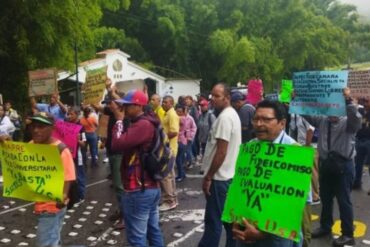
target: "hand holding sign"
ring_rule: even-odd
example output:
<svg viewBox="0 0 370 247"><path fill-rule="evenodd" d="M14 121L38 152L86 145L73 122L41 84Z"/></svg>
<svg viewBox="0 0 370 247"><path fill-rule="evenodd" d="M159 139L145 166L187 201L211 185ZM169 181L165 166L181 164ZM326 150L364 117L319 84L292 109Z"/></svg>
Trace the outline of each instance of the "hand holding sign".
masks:
<svg viewBox="0 0 370 247"><path fill-rule="evenodd" d="M241 227L239 223L235 222L234 221L232 230L234 238L235 238L246 243L253 243L257 240L265 238L265 234L257 229L254 225L250 224L245 218L242 219L244 227Z"/></svg>

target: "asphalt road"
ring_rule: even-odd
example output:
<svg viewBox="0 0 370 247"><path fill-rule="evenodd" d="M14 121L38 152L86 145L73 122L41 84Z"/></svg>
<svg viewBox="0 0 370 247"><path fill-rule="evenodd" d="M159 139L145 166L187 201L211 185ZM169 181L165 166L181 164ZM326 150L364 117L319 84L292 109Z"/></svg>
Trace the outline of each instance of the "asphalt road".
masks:
<svg viewBox="0 0 370 247"><path fill-rule="evenodd" d="M108 172L108 165L101 162L97 168L87 168L88 180L87 194L85 202L68 211L62 233L63 246L126 246L124 230L113 230L113 222L108 219L115 211L117 207L110 180L106 179ZM189 176L182 182L178 184L177 189L179 201L179 206L174 210L161 214L161 226L167 246L196 246L202 236L205 201L201 189L201 177L198 173L200 167L196 167L188 171ZM36 218L32 213L33 207L32 203L6 198L0 198L0 246L35 246ZM370 221L369 209L368 211L370 197L366 193L369 188L369 176L365 173L364 178L365 183L363 191L353 191L353 198L356 224L356 246L368 246L370 238L366 228ZM331 246L331 238L313 240L311 246L318 247ZM318 217L320 210L320 205L315 205L313 209L313 227L318 226ZM339 234L338 221L334 227L334 235ZM334 217L338 219L337 206ZM224 237L223 235L220 246L224 245Z"/></svg>

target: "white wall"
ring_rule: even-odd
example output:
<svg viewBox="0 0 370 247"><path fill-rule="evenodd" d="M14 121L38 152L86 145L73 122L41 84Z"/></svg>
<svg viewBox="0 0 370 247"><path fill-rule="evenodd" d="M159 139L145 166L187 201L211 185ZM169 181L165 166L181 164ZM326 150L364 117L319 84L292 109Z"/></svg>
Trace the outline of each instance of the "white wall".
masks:
<svg viewBox="0 0 370 247"><path fill-rule="evenodd" d="M161 96L167 95L171 95L177 101L178 97L182 95L191 95L194 99L197 94L200 94L200 80L189 80L173 79L175 80L170 80L166 81L165 86L165 90L164 90L162 95ZM170 89L172 86L172 90Z"/></svg>

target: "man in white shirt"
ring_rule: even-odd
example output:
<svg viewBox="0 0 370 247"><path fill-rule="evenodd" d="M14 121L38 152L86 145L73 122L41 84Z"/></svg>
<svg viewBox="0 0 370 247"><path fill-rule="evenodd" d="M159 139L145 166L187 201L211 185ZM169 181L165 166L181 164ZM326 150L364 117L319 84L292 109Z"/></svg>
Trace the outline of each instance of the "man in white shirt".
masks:
<svg viewBox="0 0 370 247"><path fill-rule="evenodd" d="M230 98L230 90L225 84L216 84L212 90L212 102L214 107L220 114L212 126L206 146L203 162L203 166L205 173L203 181L203 191L206 197L205 224L205 230L202 239L200 240L199 247L219 246L219 242L222 231L222 225L225 228L227 237L226 242L226 246L231 247L236 245L232 235L232 225L221 221L221 217L223 210L228 188L234 175L236 161L241 143L241 125L239 117L236 111L231 107Z"/></svg>

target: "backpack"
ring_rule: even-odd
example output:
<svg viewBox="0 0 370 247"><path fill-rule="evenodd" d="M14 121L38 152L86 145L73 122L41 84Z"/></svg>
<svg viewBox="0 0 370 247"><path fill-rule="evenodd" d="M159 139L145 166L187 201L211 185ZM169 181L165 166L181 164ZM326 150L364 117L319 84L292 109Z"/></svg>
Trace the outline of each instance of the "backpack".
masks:
<svg viewBox="0 0 370 247"><path fill-rule="evenodd" d="M78 185L76 181L72 181L70 185L70 186L68 194L69 201L67 205L67 209L71 209L74 205L76 203L80 200L79 199ZM67 147L64 143L60 142L57 146L60 154L64 151Z"/></svg>
<svg viewBox="0 0 370 247"><path fill-rule="evenodd" d="M154 181L159 181L168 176L172 172L175 162L175 158L169 146L169 143L166 139L166 135L162 126L158 123L156 119L152 118L144 118L152 123L155 128L154 135L152 142L147 151L141 150L139 154L142 171L145 171ZM141 172L141 180L142 188L144 191L144 172Z"/></svg>

